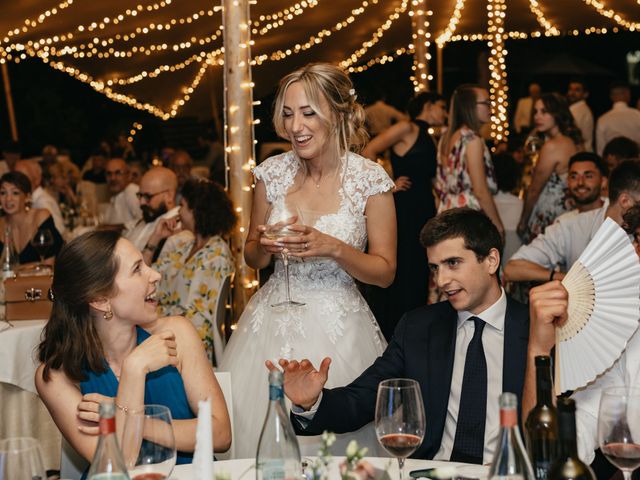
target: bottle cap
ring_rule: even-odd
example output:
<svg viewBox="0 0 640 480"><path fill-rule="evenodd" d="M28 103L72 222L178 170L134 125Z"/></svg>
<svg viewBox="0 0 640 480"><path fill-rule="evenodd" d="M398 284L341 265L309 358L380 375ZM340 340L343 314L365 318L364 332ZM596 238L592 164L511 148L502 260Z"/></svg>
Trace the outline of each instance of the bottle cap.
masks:
<svg viewBox="0 0 640 480"><path fill-rule="evenodd" d="M542 356L536 356L535 359L535 363L536 367L547 367L551 365L551 360L550 356L544 355L540 355Z"/></svg>
<svg viewBox="0 0 640 480"><path fill-rule="evenodd" d="M559 412L567 413L571 413L576 411L576 407L574 399L561 397L557 399L557 408Z"/></svg>
<svg viewBox="0 0 640 480"><path fill-rule="evenodd" d="M503 427L512 427L517 425L517 398L515 394L509 392L501 393L500 400L500 425Z"/></svg>
<svg viewBox="0 0 640 480"><path fill-rule="evenodd" d="M279 370L269 371L269 384L275 384L282 385L283 383L283 373Z"/></svg>

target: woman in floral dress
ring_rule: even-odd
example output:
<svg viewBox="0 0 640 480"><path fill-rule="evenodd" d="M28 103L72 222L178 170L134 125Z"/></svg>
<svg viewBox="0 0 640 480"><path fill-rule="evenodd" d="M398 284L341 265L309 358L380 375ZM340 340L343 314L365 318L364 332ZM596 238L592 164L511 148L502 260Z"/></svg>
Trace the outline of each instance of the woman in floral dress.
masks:
<svg viewBox="0 0 640 480"><path fill-rule="evenodd" d="M503 237L504 229L493 199L493 194L498 193L493 166L489 152L479 132L482 126L491 120L491 105L488 92L483 88L476 85L462 85L455 90L452 96L449 117L449 129L440 142L438 154L438 165L436 177L436 191L439 198L438 212L457 207L468 207L483 211L497 227Z"/></svg>
<svg viewBox="0 0 640 480"><path fill-rule="evenodd" d="M531 183L527 190L522 214L518 227L518 233L525 244L529 243L560 215L573 207L568 200L566 183L569 160L572 155L576 153L583 142L580 130L576 127L566 99L558 94L543 94L534 105L534 120L536 131L545 137L545 142L540 151L539 158L534 168Z"/></svg>
<svg viewBox="0 0 640 480"><path fill-rule="evenodd" d="M182 190L180 214L183 230L167 239L157 260L153 266L161 275L157 289L158 308L162 316L182 315L191 320L201 337L210 360L214 359L214 330L216 326L216 318L218 293L224 282L225 278L235 272L232 254L223 236L230 232L236 220L232 205L224 190L218 184L198 179L191 179L186 182ZM150 241L155 244L171 230L170 219L160 224Z"/></svg>

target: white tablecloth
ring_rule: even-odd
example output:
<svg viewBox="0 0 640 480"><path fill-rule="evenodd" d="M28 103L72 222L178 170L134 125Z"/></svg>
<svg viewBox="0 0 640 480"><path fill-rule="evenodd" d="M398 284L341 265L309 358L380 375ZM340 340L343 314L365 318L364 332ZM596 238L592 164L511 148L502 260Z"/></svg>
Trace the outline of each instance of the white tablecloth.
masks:
<svg viewBox="0 0 640 480"><path fill-rule="evenodd" d="M486 479L488 474L488 467L477 465L471 465L449 462L407 459L405 465L405 471L407 478L409 472L413 470L419 469L455 466L460 474L470 478ZM255 477L255 471L254 467L255 459L240 459L236 460L220 461L214 463L214 473L225 472L229 474L232 480L253 480ZM392 458L367 458L366 460L373 464L376 468L383 469L387 469L390 478L397 479L399 475L397 459ZM180 465L176 466L171 477L172 480L193 480L192 465ZM338 474L338 467L345 457L334 457L330 467L331 468L329 478L340 478Z"/></svg>
<svg viewBox="0 0 640 480"><path fill-rule="evenodd" d="M42 329L46 322L45 320L12 321L14 328L8 328L0 332L0 382L11 384L32 393L36 393L34 381L34 375L38 364L36 350L39 343Z"/></svg>

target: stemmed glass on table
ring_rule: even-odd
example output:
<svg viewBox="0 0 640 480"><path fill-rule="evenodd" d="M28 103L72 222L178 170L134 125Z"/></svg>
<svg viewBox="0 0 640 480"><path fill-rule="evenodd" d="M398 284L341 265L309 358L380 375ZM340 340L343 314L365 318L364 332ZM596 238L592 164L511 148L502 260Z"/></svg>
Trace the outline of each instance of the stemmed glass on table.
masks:
<svg viewBox="0 0 640 480"><path fill-rule="evenodd" d="M299 210L290 200L284 199L273 203L266 215L267 226L263 236L271 240L276 240L283 237L299 235L301 233L289 229L290 225L301 223L301 215ZM272 305L272 307L283 307L292 306L296 307L305 305L305 303L297 301L291 299L289 269L289 258L288 251L285 247L281 252L281 256L283 261L285 281L285 288L286 300Z"/></svg>
<svg viewBox="0 0 640 480"><path fill-rule="evenodd" d="M600 402L598 420L598 439L601 450L608 460L622 471L625 480L631 480L633 471L640 466L640 388L620 387L614 387L603 390Z"/></svg>
<svg viewBox="0 0 640 480"><path fill-rule="evenodd" d="M381 381L378 387L375 415L375 427L378 440L385 450L398 459L400 480L404 480L404 461L410 455L421 445L425 432L425 415L423 401L419 384L415 380L398 378Z"/></svg>
<svg viewBox="0 0 640 480"><path fill-rule="evenodd" d="M37 270L45 270L49 268L48 266L43 263L49 250L53 245L54 241L52 232L48 229L42 229L37 231L35 235L32 239L30 243L36 250L40 258L40 262L37 266Z"/></svg>
<svg viewBox="0 0 640 480"><path fill-rule="evenodd" d="M146 405L141 409L128 411L126 417L122 440L122 449L125 462L131 480L163 480L168 478L174 468L177 455L171 414L167 406L157 405Z"/></svg>
<svg viewBox="0 0 640 480"><path fill-rule="evenodd" d="M21 437L19 438L9 438L0 440L0 480L46 480L46 474L39 445L35 439L27 437Z"/></svg>

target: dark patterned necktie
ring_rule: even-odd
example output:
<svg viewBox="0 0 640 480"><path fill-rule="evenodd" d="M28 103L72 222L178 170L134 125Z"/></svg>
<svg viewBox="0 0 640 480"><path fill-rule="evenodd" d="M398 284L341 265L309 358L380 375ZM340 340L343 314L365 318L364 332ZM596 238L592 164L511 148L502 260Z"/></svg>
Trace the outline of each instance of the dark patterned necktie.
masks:
<svg viewBox="0 0 640 480"><path fill-rule="evenodd" d="M487 382L487 369L486 360L482 343L482 333L485 325L484 321L476 317L471 317L467 320L475 323L475 331L467 350L460 399L455 438L450 460L460 462L482 464L483 458L485 424L486 418Z"/></svg>

